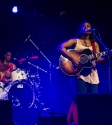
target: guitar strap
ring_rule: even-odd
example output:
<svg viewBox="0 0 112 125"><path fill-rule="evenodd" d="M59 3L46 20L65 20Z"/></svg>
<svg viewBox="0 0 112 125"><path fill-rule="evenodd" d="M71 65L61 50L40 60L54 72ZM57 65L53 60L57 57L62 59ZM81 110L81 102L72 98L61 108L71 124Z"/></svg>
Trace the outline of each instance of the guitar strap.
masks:
<svg viewBox="0 0 112 125"><path fill-rule="evenodd" d="M93 53L96 54L95 42L94 42L91 44L93 49ZM95 66L94 69L95 71Z"/></svg>
<svg viewBox="0 0 112 125"><path fill-rule="evenodd" d="M90 45L92 45L94 55L96 53L95 42L94 42Z"/></svg>

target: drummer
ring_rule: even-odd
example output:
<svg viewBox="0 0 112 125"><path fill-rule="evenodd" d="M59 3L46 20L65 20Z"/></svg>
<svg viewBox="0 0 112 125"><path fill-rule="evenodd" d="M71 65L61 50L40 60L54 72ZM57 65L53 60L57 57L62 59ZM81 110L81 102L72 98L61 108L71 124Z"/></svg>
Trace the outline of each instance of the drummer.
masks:
<svg viewBox="0 0 112 125"><path fill-rule="evenodd" d="M4 71L0 72L0 81L3 82L7 87L8 84L11 80L11 72L16 69L16 65L11 62L12 54L10 51L6 51L4 54L4 59L2 60L0 60L0 64L5 64L9 66L9 69L8 69Z"/></svg>

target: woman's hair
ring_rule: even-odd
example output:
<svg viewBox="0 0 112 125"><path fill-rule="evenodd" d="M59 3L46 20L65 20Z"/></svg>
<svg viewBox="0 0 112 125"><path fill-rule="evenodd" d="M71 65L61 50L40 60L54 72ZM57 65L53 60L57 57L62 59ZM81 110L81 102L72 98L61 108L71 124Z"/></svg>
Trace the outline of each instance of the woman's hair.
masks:
<svg viewBox="0 0 112 125"><path fill-rule="evenodd" d="M92 29L93 27L90 23L85 21L86 22L82 22L79 26L75 37L79 39L82 39L83 35L82 33L81 35L81 30L82 26L86 23L89 23L91 26ZM91 42L95 42L96 40L96 39L92 33L91 33L89 38Z"/></svg>

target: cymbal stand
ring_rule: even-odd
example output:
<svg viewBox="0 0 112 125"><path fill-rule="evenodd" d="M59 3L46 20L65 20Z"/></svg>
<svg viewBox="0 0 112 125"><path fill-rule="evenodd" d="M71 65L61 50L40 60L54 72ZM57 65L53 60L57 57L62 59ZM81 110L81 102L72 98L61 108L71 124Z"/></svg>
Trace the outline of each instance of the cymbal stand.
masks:
<svg viewBox="0 0 112 125"><path fill-rule="evenodd" d="M49 64L49 73L50 87L50 93L51 97L50 95L51 99L51 111L52 109L52 77L51 68L56 66L52 65L51 61L49 60L39 48L33 41L30 37L26 40L29 40L33 45L41 54L47 61Z"/></svg>

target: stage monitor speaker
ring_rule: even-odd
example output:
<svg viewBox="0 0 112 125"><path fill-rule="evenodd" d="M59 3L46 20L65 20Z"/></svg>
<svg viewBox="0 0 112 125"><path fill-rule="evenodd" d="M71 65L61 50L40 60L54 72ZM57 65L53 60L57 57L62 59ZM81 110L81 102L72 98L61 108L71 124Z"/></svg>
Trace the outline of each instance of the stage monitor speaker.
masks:
<svg viewBox="0 0 112 125"><path fill-rule="evenodd" d="M78 94L80 95L76 95L76 100L78 112L79 125L112 125L112 94Z"/></svg>
<svg viewBox="0 0 112 125"><path fill-rule="evenodd" d="M12 111L12 101L6 100L0 100L0 125L13 125Z"/></svg>
<svg viewBox="0 0 112 125"><path fill-rule="evenodd" d="M38 115L38 125L67 125L67 121L66 114L62 113L58 113L48 112L40 112Z"/></svg>

